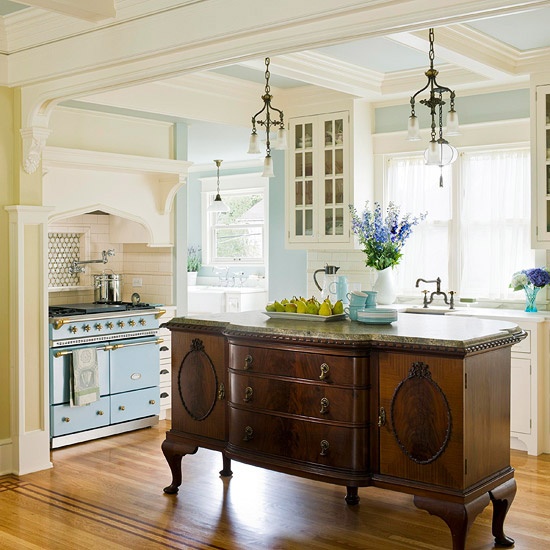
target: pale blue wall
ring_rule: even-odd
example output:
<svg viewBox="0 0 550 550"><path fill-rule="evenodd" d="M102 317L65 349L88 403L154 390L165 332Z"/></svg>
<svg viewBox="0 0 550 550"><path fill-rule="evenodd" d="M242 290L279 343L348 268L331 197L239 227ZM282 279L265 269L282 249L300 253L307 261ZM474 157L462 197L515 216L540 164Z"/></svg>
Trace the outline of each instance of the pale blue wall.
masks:
<svg viewBox="0 0 550 550"><path fill-rule="evenodd" d="M460 125L515 119L530 118L530 97L529 88L523 89L460 97L458 93L455 102L455 109L459 116ZM402 105L377 108L375 112L375 133L385 133L407 130L407 124L410 113L410 104L404 101ZM419 119L421 128L429 128L430 124L429 117L429 110L424 105L420 105L417 100L415 111ZM443 109L445 116L448 109L446 104Z"/></svg>

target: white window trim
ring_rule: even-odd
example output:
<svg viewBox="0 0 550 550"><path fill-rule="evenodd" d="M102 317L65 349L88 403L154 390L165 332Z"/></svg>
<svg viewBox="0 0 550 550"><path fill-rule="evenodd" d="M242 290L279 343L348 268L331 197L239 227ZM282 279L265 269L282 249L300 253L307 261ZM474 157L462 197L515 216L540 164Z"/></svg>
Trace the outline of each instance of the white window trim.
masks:
<svg viewBox="0 0 550 550"><path fill-rule="evenodd" d="M267 272L268 262L269 222L269 191L268 187L269 179L261 176L260 172L256 173L236 174L220 176L220 194L223 200L224 192L249 190L251 192L263 192L264 196L264 221L263 243L264 257L263 261L251 262L247 261L240 262L239 265L264 265ZM199 179L201 186L201 228L203 263L209 265L228 265L226 261L222 262L212 260L212 240L208 230L208 195L216 191L217 185L217 176Z"/></svg>

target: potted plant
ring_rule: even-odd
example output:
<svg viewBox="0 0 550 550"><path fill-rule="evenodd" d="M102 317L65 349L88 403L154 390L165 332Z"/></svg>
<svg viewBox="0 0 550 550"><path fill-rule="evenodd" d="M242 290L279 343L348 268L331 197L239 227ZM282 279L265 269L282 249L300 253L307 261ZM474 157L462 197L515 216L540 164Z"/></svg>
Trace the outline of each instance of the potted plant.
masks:
<svg viewBox="0 0 550 550"><path fill-rule="evenodd" d="M187 263L188 281L188 285L196 285L197 274L201 266L201 248L193 245L188 247Z"/></svg>

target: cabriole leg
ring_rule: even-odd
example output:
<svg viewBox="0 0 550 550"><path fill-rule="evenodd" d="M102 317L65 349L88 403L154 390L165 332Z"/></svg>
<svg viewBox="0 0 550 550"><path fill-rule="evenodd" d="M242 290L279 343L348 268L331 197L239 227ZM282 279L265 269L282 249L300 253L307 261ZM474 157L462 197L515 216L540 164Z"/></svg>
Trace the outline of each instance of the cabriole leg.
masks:
<svg viewBox="0 0 550 550"><path fill-rule="evenodd" d="M490 497L493 505L492 533L495 538L495 542L498 546L509 547L514 545L514 539L506 536L503 529L505 519L508 511L514 499L517 488L515 479L511 479L493 490L489 492Z"/></svg>
<svg viewBox="0 0 550 550"><path fill-rule="evenodd" d="M197 452L198 447L186 446L179 443L177 444L166 439L161 446L164 455L170 468L172 475L172 483L163 489L164 492L168 494L176 494L182 481L181 461L183 456L187 454L193 454Z"/></svg>

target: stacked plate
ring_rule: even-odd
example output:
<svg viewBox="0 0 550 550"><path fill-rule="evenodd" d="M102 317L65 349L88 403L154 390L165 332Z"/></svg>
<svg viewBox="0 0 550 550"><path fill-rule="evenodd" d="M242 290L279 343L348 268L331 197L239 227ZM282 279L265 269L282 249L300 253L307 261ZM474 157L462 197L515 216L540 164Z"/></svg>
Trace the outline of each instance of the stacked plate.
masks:
<svg viewBox="0 0 550 550"><path fill-rule="evenodd" d="M357 312L357 321L360 322L370 324L390 324L398 319L397 310L388 308L366 308L365 310Z"/></svg>

